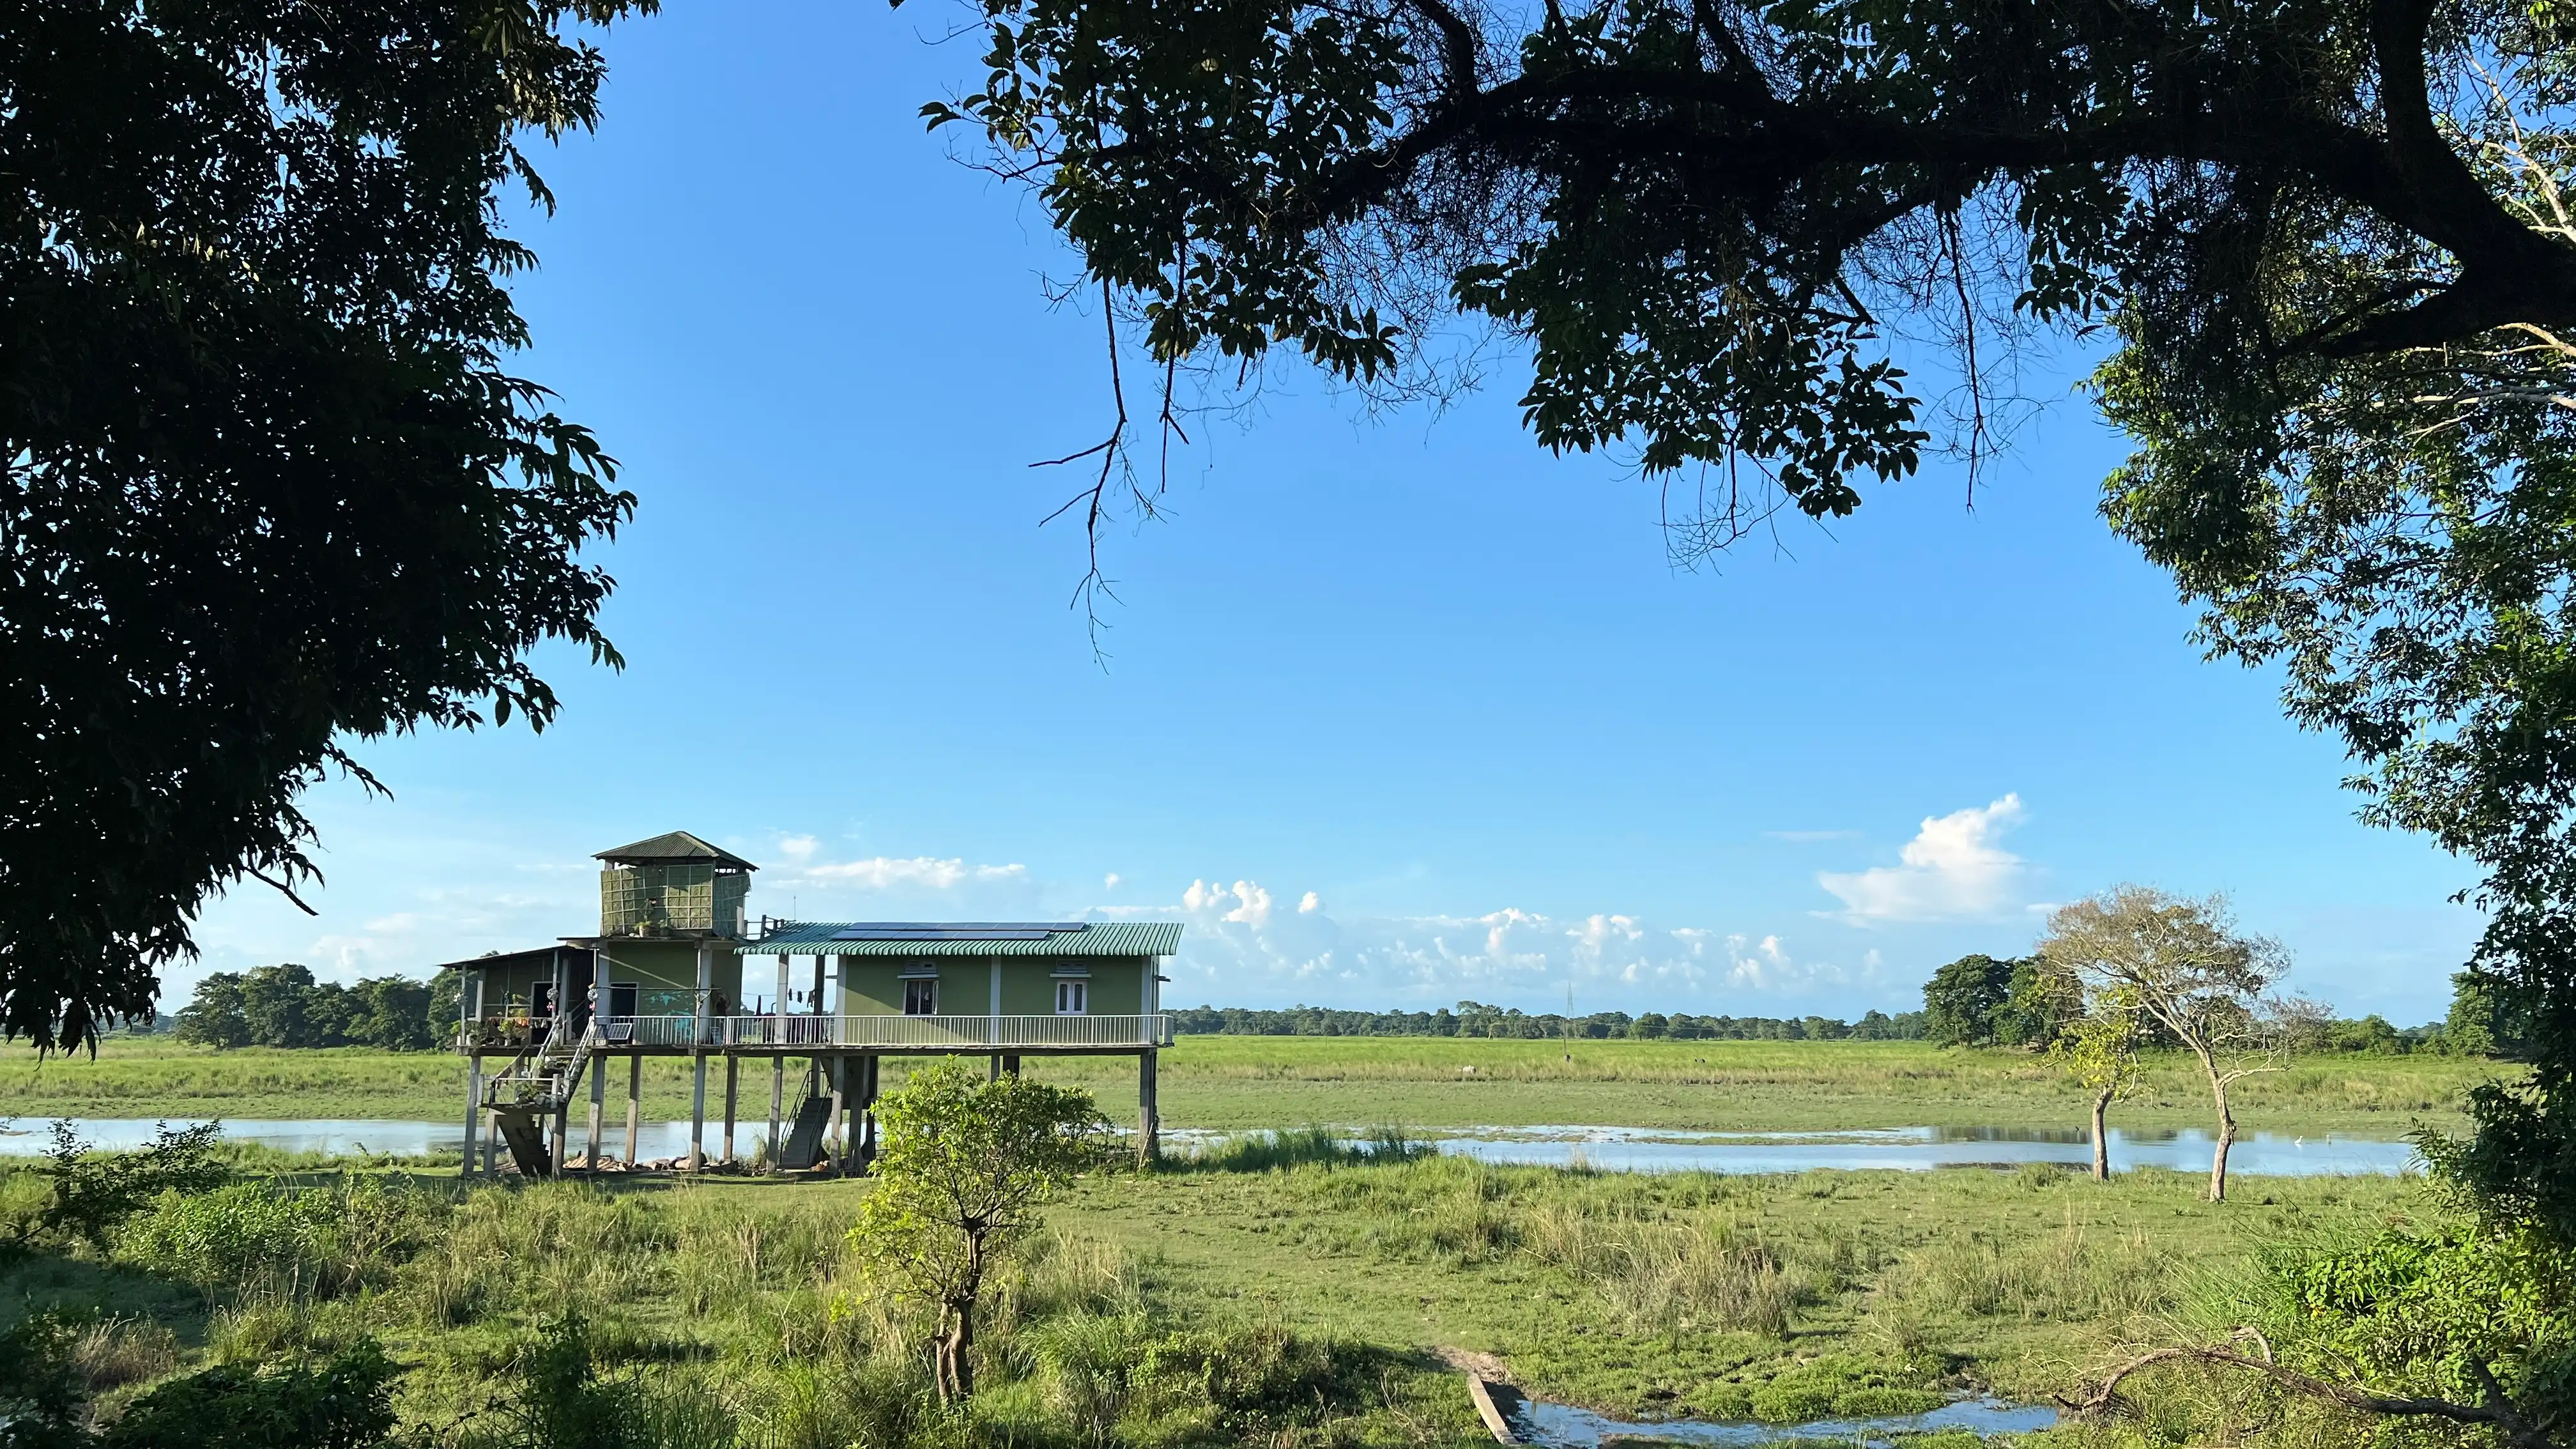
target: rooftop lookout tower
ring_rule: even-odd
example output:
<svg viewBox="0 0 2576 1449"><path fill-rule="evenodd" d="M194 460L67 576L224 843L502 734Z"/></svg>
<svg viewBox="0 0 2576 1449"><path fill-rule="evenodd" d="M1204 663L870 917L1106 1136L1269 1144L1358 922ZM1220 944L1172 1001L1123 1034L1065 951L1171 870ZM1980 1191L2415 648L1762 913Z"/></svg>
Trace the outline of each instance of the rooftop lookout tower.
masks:
<svg viewBox="0 0 2576 1449"><path fill-rule="evenodd" d="M734 1161L742 1067L768 1068L766 1159L772 1169L866 1169L874 1154L872 1109L885 1056L982 1055L996 1074L1018 1072L1023 1056L1132 1055L1139 1064L1139 1154L1157 1148L1157 1054L1172 1043L1158 990L1183 930L1178 922L801 922L749 916L746 903L754 864L683 830L597 853L602 864L599 933L447 964L460 975L459 1054L468 1059L467 1170L496 1171L501 1145L524 1176L604 1166L611 1069L624 1066L624 1167L637 1165L644 1057L679 1057L690 1064L690 1131L682 1171L708 1167L709 1067L721 1065L720 1161Z"/></svg>
<svg viewBox="0 0 2576 1449"><path fill-rule="evenodd" d="M597 854L602 863L600 936L604 938L720 936L738 940L744 936L750 873L758 867L685 831L675 831Z"/></svg>

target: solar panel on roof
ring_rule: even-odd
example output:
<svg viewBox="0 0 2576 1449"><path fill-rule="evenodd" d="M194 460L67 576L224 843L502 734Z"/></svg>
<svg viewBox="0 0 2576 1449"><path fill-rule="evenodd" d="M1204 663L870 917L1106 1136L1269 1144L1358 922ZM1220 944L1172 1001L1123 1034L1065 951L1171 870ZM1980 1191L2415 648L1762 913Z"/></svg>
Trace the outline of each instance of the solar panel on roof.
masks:
<svg viewBox="0 0 2576 1449"><path fill-rule="evenodd" d="M933 922L870 922L850 923L845 929L875 931L901 931L924 930L950 932L987 932L994 931L1059 933L1088 930L1090 922L960 922L937 921Z"/></svg>
<svg viewBox="0 0 2576 1449"><path fill-rule="evenodd" d="M977 940L1042 941L1058 935L1086 931L1089 923L941 923L870 923L848 927L833 933L830 939L856 941L896 941L911 940L934 941Z"/></svg>

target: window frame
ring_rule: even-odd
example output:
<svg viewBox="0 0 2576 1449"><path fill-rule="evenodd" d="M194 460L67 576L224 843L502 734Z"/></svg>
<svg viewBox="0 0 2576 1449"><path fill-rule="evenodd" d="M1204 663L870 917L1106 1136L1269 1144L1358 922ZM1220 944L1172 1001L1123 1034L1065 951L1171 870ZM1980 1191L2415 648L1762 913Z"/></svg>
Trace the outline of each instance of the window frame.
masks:
<svg viewBox="0 0 2576 1449"><path fill-rule="evenodd" d="M902 1014L909 1017L938 1016L938 979L934 977L915 977L903 979L904 996ZM923 1009L916 1009L916 999L921 1002Z"/></svg>

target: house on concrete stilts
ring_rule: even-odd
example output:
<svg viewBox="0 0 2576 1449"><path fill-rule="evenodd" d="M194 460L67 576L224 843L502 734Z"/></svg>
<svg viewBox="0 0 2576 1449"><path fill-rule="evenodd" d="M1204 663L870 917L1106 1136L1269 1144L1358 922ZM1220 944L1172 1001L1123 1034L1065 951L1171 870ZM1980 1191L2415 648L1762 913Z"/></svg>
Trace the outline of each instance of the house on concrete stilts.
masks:
<svg viewBox="0 0 2576 1449"><path fill-rule="evenodd" d="M1180 941L1179 923L809 923L748 916L750 863L684 831L603 852L600 933L534 949L447 964L462 976L457 1052L468 1060L465 1172L497 1172L502 1155L528 1177L637 1162L644 1058L685 1058L692 1064L690 1150L672 1166L688 1172L737 1161L745 1106L771 1169L863 1170L874 1156L873 1104L883 1058L901 1055L986 1055L994 1073L1017 1072L1025 1055L1134 1055L1139 1062L1139 1155L1158 1151L1157 1063L1171 1036L1158 1004L1161 969ZM709 1144L710 1069L722 1070L717 1140ZM610 1119L611 1081L623 1082L622 1123ZM752 1067L752 1102L742 1101L744 1063Z"/></svg>

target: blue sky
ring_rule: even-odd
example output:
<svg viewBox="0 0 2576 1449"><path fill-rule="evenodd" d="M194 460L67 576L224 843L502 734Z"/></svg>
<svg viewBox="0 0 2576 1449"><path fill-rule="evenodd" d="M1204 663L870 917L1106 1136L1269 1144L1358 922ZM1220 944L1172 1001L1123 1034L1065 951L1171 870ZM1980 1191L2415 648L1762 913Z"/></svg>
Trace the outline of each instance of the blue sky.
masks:
<svg viewBox="0 0 2576 1449"><path fill-rule="evenodd" d="M622 458L642 512L601 561L622 581L604 621L631 663L622 674L546 654L566 708L556 728L402 738L361 748L396 798L316 792L328 880L310 920L255 886L208 909L199 971L299 959L331 978L401 970L590 929L596 849L680 827L761 861L753 909L823 919L1160 914L1190 923L1170 1000L1386 1007L1482 999L1533 1008L1790 1014L1905 1008L1939 961L2027 948L2048 906L2127 879L2234 895L2242 920L2291 947L2298 985L2348 1011L2437 1017L2477 920L2445 899L2469 874L2423 843L2357 825L2338 749L2281 721L2270 677L2201 660L2169 583L2106 532L2092 505L2121 445L2070 395L1979 483L1936 465L1827 531L1800 523L1696 573L1666 563L1655 486L1614 458L1550 458L1518 426L1516 361L1459 407L1372 417L1294 369L1180 457L1167 521L1112 530L1106 668L1068 602L1084 566L1078 530L1037 524L1079 480L1026 465L1094 442L1108 419L1096 317L1047 305L1042 278L1074 270L1026 196L953 162L914 111L975 71L973 43L927 44L951 15L915 6L683 7L610 36L606 126L544 158L562 212L520 226L545 263L517 289L538 341L522 363Z"/></svg>

